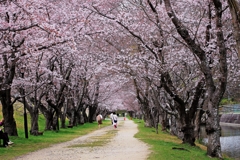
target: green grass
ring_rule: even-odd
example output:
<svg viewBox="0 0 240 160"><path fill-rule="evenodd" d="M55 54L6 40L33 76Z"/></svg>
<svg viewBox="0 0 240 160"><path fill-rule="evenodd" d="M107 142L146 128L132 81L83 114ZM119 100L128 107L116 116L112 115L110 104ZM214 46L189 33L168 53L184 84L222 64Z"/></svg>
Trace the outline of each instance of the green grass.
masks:
<svg viewBox="0 0 240 160"><path fill-rule="evenodd" d="M224 98L220 101L220 105L227 105L236 104L240 102L235 101L231 98L232 99Z"/></svg>
<svg viewBox="0 0 240 160"><path fill-rule="evenodd" d="M43 135L39 136L27 135L30 137L27 139L25 138L23 114L20 110L16 111L14 117L17 123L18 135L18 137L12 136L9 137L12 142L13 140L14 144L7 148L0 147L0 160L11 160L15 158L24 154L48 147L54 144L71 140L78 137L89 133L93 131L98 129L98 126L96 122L92 123L88 123L71 128L60 128L60 131L57 132L53 131L44 131L45 126L45 121L44 117L40 114L39 121L39 130L44 132ZM111 122L108 120L104 120L102 125L100 126L102 127L111 125ZM30 117L28 114L28 129L30 126ZM0 115L0 120L2 117L2 115Z"/></svg>
<svg viewBox="0 0 240 160"><path fill-rule="evenodd" d="M152 152L149 157L148 159L151 160L203 160L209 160L218 159L216 158L211 158L207 156L206 146L201 145L196 142L196 146L191 146L187 144L182 144L182 141L175 136L170 135L169 133L163 132L162 133L161 128L159 128L159 132L157 135L154 128L150 128L144 127L144 122L141 120L133 119L133 120L138 126L139 132L134 136L137 138L141 140L149 145ZM224 155L224 159L229 160L230 160L230 158L226 158ZM179 148L177 149L172 149L174 148Z"/></svg>

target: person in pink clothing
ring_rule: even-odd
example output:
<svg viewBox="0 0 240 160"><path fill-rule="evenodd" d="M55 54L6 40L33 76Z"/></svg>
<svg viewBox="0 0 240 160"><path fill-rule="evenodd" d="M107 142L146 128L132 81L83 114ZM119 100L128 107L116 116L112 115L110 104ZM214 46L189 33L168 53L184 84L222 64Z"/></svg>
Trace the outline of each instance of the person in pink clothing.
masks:
<svg viewBox="0 0 240 160"><path fill-rule="evenodd" d="M98 114L97 119L96 117L98 124L99 129L100 128L102 123L102 120L103 118L101 114Z"/></svg>

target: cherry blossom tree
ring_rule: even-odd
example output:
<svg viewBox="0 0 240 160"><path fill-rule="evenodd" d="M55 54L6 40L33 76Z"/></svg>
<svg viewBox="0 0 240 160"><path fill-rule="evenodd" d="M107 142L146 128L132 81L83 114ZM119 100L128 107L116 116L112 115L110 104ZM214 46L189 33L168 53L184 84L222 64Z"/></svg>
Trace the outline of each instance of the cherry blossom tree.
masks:
<svg viewBox="0 0 240 160"><path fill-rule="evenodd" d="M121 0L101 1L92 0L82 1L75 0L57 1L44 0L38 1L18 0L20 1L1 1L1 26L0 30L1 38L0 43L2 47L0 63L2 69L0 79L1 88L0 92L1 102L3 106L3 116L6 121L5 128L10 135L17 135L13 105L16 100L22 102L26 100L26 106L31 116L31 134L38 135L38 111L42 112L46 119L46 129L59 130L59 118L61 118L62 127L66 127L64 119L69 118L69 125L76 125L95 121L95 116L99 111L105 114L109 111L121 109L143 113L146 125L153 126L157 129L160 120L164 130L168 125L167 114L170 118L172 132L185 142L193 145L199 129L200 118L204 111L208 116L206 129L208 134L208 155L221 158L219 111L218 105L225 92L228 80L237 83L238 73L235 52L238 43L237 36L238 28L237 24L238 6L236 2L232 0L227 1L213 0L182 1L178 0ZM228 77L227 68L231 71ZM232 15L233 23L229 20ZM232 30L234 34L234 40L232 36ZM85 114L88 108L89 114Z"/></svg>
<svg viewBox="0 0 240 160"><path fill-rule="evenodd" d="M167 72L174 68L174 65L179 66L174 63L167 63L170 59L166 59L163 61L169 65L164 67L161 74L163 84L165 84L165 89L178 104L177 110L181 118L185 119L186 124L188 124L187 120L194 118L188 116L191 114L197 112L197 108L201 101L201 93L196 94L198 90L203 93L202 87L206 84L207 98L205 97L208 114L211 118L208 118L207 129L209 137L208 154L212 156L221 157L221 151L219 137L219 127L218 105L225 91L227 79L227 66L226 55L227 51L224 37L229 38L229 28L221 26L227 23L227 14L223 18L222 13L226 11L226 3L223 3L223 9L220 1L200 1L184 3L177 1L174 2L165 0L163 5L162 1L118 1L113 4L103 2L93 3L88 8L95 13L108 20L105 21L113 24L115 21L116 28L122 27L126 31L138 41L139 41L143 49L147 49L157 59L161 58L162 48L163 41L157 42L153 41L154 35L159 38L164 35L160 32L157 35L153 30L154 26L165 33L170 37L165 43L170 44L163 48L169 53L164 56L175 57L177 53L180 56L184 55L184 52L188 52L191 58L190 62L196 63L199 67L197 71L198 75L195 82L198 82L196 86L196 91L192 97L192 107L185 106L185 101L178 96L177 92L179 88L174 89L173 80L172 75ZM185 130L190 127L187 125L181 129L187 133L185 134L189 136L189 132ZM190 144L193 144L194 138L189 139ZM151 23L142 23L149 20L154 25L150 25ZM176 42L180 43L179 47L175 47ZM223 29L228 32L224 35L223 33ZM226 20L226 22L222 23L222 19ZM145 34L150 32L156 34ZM213 17L217 20L218 21L213 21ZM143 8L143 14L141 14L141 10ZM160 52L155 51L159 49ZM152 12L146 12L150 10ZM188 136L184 136L186 139Z"/></svg>
<svg viewBox="0 0 240 160"><path fill-rule="evenodd" d="M2 106L3 116L5 120L5 131L10 135L17 136L17 132L16 123L13 116L14 112L13 105L20 96L16 96L13 100L12 98L12 91L13 81L15 77L16 73L16 68L18 68L21 58L26 55L26 49L25 44L28 39L28 34L31 35L36 28L39 28L37 24L29 18L28 14L25 10L21 8L17 2L5 1L1 1L1 10L6 11L1 13L1 44L2 48L1 53L1 65L2 69L1 78L1 102Z"/></svg>
<svg viewBox="0 0 240 160"><path fill-rule="evenodd" d="M218 105L225 91L227 80L227 71L226 54L226 50L227 50L225 45L223 32L222 25L222 14L223 10L221 1L213 0L209 5L213 7L215 12L216 19L216 23L213 22L209 23L210 27L215 27L213 26L215 23L216 31L216 42L217 40L216 46L219 50L214 53L219 54L219 73L220 75L218 81L213 82L213 74L211 70L212 68L210 64L207 55L212 53L208 53L202 49L200 45L192 38L188 30L182 22L176 15L173 9L171 2L168 0L164 0L166 9L168 15L171 19L173 24L174 24L178 33L184 40L190 49L198 58L200 62L201 71L204 73L206 83L208 98L208 105L207 103L208 111L208 117L206 129L208 136L208 152L207 150L208 155L215 157L222 157L221 153L220 138L220 127L219 122ZM209 14L211 14L212 10L209 10Z"/></svg>

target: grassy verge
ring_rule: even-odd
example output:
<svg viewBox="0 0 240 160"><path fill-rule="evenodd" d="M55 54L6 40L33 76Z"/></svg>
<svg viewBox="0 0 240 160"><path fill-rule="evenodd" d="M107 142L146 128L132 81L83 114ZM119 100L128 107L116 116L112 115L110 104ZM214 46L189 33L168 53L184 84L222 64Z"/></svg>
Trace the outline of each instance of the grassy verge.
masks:
<svg viewBox="0 0 240 160"><path fill-rule="evenodd" d="M195 147L186 144L182 144L180 139L165 132L161 132L161 128L159 128L159 132L157 135L154 128L150 128L144 127L144 122L140 120L134 119L133 120L138 126L139 132L134 136L137 138L150 145L150 149L152 152L149 157L148 159L151 160L178 160L176 159L183 160L208 160L217 159L215 158L211 158L206 155L206 147L202 145L197 143ZM229 160L231 159L224 156L224 159Z"/></svg>
<svg viewBox="0 0 240 160"><path fill-rule="evenodd" d="M93 131L98 129L98 126L96 122L92 123L88 123L71 128L64 128L66 129L60 128L60 132L50 131L45 131L42 136L36 136L28 135L29 137L27 140L25 137L23 122L23 116L21 112L15 111L15 115L14 116L16 120L17 124L18 132L19 136L17 137L9 136L10 140L14 142L14 144L7 148L0 147L0 159L3 160L11 160L15 158L24 154L48 147L54 144L71 140L78 137L89 133ZM40 131L43 131L44 129L45 120L44 120L43 116L40 116L39 121L39 125ZM104 120L102 126L100 127L108 126L112 123L108 120ZM30 125L30 118L28 114L28 129ZM0 116L1 120L2 116Z"/></svg>

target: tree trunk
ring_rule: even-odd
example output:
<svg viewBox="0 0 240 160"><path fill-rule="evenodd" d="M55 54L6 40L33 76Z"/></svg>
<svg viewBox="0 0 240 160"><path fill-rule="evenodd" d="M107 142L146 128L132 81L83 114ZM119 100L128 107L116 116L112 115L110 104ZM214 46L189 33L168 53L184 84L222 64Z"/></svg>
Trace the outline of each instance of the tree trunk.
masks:
<svg viewBox="0 0 240 160"><path fill-rule="evenodd" d="M151 115L152 122L157 134L158 134L158 130L159 120L159 112L157 108L152 108L151 112L150 113L150 117Z"/></svg>
<svg viewBox="0 0 240 160"><path fill-rule="evenodd" d="M4 128L5 132L6 132L11 136L18 136L16 124L16 122L13 116L14 114L13 103L12 105L11 98L11 90L9 89L1 92L4 92L4 94L2 94L0 99L1 101L2 106L2 110L4 121Z"/></svg>
<svg viewBox="0 0 240 160"><path fill-rule="evenodd" d="M88 120L90 123L94 123L92 122L94 121L96 116L95 117L96 113L97 107L93 106L95 105L90 105L89 107L89 111Z"/></svg>
<svg viewBox="0 0 240 160"><path fill-rule="evenodd" d="M80 114L80 125L83 125L85 122L84 117L82 113L78 113Z"/></svg>
<svg viewBox="0 0 240 160"><path fill-rule="evenodd" d="M4 130L11 136L18 136L16 122L13 116L14 114L13 103L11 99L11 89L13 80L15 76L15 72L17 59L15 53L17 48L17 46L11 54L2 54L1 61L3 61L4 65L3 64L2 71L5 73L2 75L1 76L1 81L0 79L1 84L0 95L0 99L2 106L2 112L4 120ZM11 43L14 43L10 41L8 41ZM22 45L20 44L19 44L20 46ZM3 77L2 77L3 75L5 76Z"/></svg>
<svg viewBox="0 0 240 160"><path fill-rule="evenodd" d="M200 126L202 122L201 123L201 119L203 112L204 111L199 111L201 110L197 111L196 116L194 122L194 137L197 139L201 138L199 137L200 131Z"/></svg>
<svg viewBox="0 0 240 160"><path fill-rule="evenodd" d="M145 127L154 127L155 129L153 118L151 115L151 112L146 106L144 111L143 109L144 117Z"/></svg>
<svg viewBox="0 0 240 160"><path fill-rule="evenodd" d="M194 131L194 127L191 125L189 124L187 125L183 127L182 127L181 131L183 132L183 141L182 139L183 143L185 143L192 145L190 146L195 146L195 142Z"/></svg>
<svg viewBox="0 0 240 160"><path fill-rule="evenodd" d="M175 117L176 116L171 115L170 120L169 118L170 123L169 121L170 127L170 132L171 134L176 136L180 139L184 139L182 138L184 137L182 132L180 132L179 124Z"/></svg>
<svg viewBox="0 0 240 160"><path fill-rule="evenodd" d="M238 58L240 59L240 8L238 2L235 0L228 0L229 7L232 18L232 24L234 31L233 29L233 34L236 42L236 46L238 54Z"/></svg>
<svg viewBox="0 0 240 160"><path fill-rule="evenodd" d="M130 117L134 117L133 116L134 111L128 111Z"/></svg>
<svg viewBox="0 0 240 160"><path fill-rule="evenodd" d="M86 112L86 109L88 108L83 108L82 114L84 119L84 123L89 122L88 120L88 116Z"/></svg>
<svg viewBox="0 0 240 160"><path fill-rule="evenodd" d="M30 134L33 135L37 136L39 132L39 127L38 123L39 113L37 106L36 108L34 108L32 113L30 113L31 119L31 125Z"/></svg>
<svg viewBox="0 0 240 160"><path fill-rule="evenodd" d="M69 103L69 99L66 99L66 102L63 106L64 111L62 113L60 117L61 121L61 128L66 128L66 116L67 118L66 114L67 116L67 111Z"/></svg>
<svg viewBox="0 0 240 160"><path fill-rule="evenodd" d="M46 122L45 129L46 130L53 130L53 113L49 111L47 113L46 111L44 115L45 115Z"/></svg>
<svg viewBox="0 0 240 160"><path fill-rule="evenodd" d="M76 126L79 124L79 113L78 115L77 111L74 110L73 115L73 125Z"/></svg>
<svg viewBox="0 0 240 160"><path fill-rule="evenodd" d="M162 129L162 131L166 131L167 129L168 127L169 129L169 124L167 116L167 112L163 110L162 110L160 114L160 118Z"/></svg>
<svg viewBox="0 0 240 160"><path fill-rule="evenodd" d="M61 114L60 120L61 118L61 128L66 128L66 114Z"/></svg>
<svg viewBox="0 0 240 160"><path fill-rule="evenodd" d="M218 109L213 106L218 106L218 104L214 104L210 100L208 105L210 108L208 115L208 117L206 121L206 131L208 138L207 150L207 154L212 157L222 157L221 154L221 149L220 136L221 132L220 123L219 124L220 120Z"/></svg>
<svg viewBox="0 0 240 160"><path fill-rule="evenodd" d="M72 125L76 125L75 120L75 112L74 108L71 109L71 113L70 124Z"/></svg>
<svg viewBox="0 0 240 160"><path fill-rule="evenodd" d="M155 127L157 135L158 133L159 119L159 112L158 111L153 115L155 116L154 119Z"/></svg>
<svg viewBox="0 0 240 160"><path fill-rule="evenodd" d="M77 125L83 125L84 123L84 119L81 113L82 112L76 112L76 121Z"/></svg>
<svg viewBox="0 0 240 160"><path fill-rule="evenodd" d="M52 129L55 131L59 131L59 114L60 113L56 112L53 117Z"/></svg>
<svg viewBox="0 0 240 160"><path fill-rule="evenodd" d="M144 116L144 123L145 121L144 126L147 127L151 127L149 128L154 127L152 119L148 117L147 119L145 114Z"/></svg>

